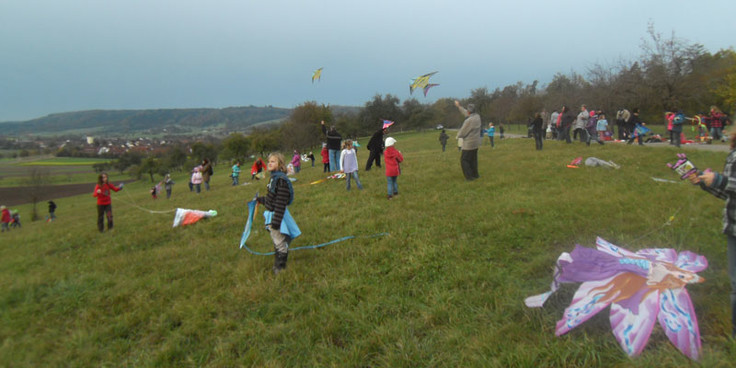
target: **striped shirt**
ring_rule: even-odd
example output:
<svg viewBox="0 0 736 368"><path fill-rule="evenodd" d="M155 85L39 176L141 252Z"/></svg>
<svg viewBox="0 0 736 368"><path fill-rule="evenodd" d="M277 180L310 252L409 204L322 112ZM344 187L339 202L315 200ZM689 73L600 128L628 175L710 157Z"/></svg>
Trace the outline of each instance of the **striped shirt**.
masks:
<svg viewBox="0 0 736 368"><path fill-rule="evenodd" d="M723 212L723 232L729 235L736 236L736 150L732 150L727 157L723 173L716 173L715 177L711 186L707 187L704 183L700 183L701 188L719 198L726 200L726 205Z"/></svg>

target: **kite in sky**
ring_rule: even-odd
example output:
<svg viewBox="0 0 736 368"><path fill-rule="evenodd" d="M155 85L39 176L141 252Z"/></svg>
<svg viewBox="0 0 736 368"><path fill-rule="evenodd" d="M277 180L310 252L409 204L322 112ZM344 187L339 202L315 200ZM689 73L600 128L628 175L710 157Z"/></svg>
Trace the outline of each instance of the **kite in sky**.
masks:
<svg viewBox="0 0 736 368"><path fill-rule="evenodd" d="M175 215L175 218L173 223L173 227L182 226L192 224L204 218L209 218L213 217L217 215L217 211L213 210L206 211L177 208Z"/></svg>
<svg viewBox="0 0 736 368"><path fill-rule="evenodd" d="M707 269L708 263L705 257L689 251L678 252L671 248L643 249L634 253L597 237L596 249L578 246L570 253L562 253L558 258L550 291L524 299L527 307L541 307L551 294L559 288L560 283L582 282L574 296L571 305L565 309L562 319L556 323L556 336L567 333L610 305L610 320L614 335L623 350L630 356L638 356L646 345L654 327L655 319L659 322L669 340L684 354L695 361L699 358L701 350L701 340L695 311L685 285L705 281L695 273Z"/></svg>
<svg viewBox="0 0 736 368"><path fill-rule="evenodd" d="M423 88L423 93L426 98L429 89L435 86L439 86L439 84L429 84Z"/></svg>
<svg viewBox="0 0 736 368"><path fill-rule="evenodd" d="M321 79L321 73L323 69L324 68L319 68L313 72L312 79L312 84L316 78L319 82Z"/></svg>
<svg viewBox="0 0 736 368"><path fill-rule="evenodd" d="M426 74L422 75L412 80L410 86L410 94L412 94L414 90L418 88L424 90L424 94L426 98L426 96L429 89L435 86L437 86L440 84L429 84L429 80L431 76L438 72L433 72Z"/></svg>
<svg viewBox="0 0 736 368"><path fill-rule="evenodd" d="M396 122L394 122L389 120L381 119L383 123L382 129L386 129L388 128Z"/></svg>

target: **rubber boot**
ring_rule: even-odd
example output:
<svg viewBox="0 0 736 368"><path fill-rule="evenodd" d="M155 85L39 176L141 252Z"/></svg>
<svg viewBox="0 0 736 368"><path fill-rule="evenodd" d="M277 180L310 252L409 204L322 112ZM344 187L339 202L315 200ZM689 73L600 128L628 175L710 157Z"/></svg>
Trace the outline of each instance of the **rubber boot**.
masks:
<svg viewBox="0 0 736 368"><path fill-rule="evenodd" d="M288 257L288 253L286 253L276 252L275 254L273 270L274 274L276 275L286 268L286 265Z"/></svg>

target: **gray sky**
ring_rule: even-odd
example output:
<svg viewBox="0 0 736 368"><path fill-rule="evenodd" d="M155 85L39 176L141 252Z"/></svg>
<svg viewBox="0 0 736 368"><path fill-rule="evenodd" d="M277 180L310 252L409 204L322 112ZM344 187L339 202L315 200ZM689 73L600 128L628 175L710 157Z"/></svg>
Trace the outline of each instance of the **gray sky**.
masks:
<svg viewBox="0 0 736 368"><path fill-rule="evenodd" d="M392 94L403 100L410 98L409 80L427 72L439 71L430 81L438 84L426 98L417 90L412 96L429 104L440 97L466 98L472 89L486 87L490 90L520 81L526 84L536 80L545 85L557 73L584 73L597 62L608 67L640 57L640 46L651 20L659 33L702 44L711 53L734 46L736 32L736 0L617 0L497 1L365 0L196 0L1 0L0 5L0 121L27 120L52 113L94 109L126 109L255 106L294 107L306 101L338 105L362 105L377 94ZM324 66L321 82L311 83L312 71Z"/></svg>

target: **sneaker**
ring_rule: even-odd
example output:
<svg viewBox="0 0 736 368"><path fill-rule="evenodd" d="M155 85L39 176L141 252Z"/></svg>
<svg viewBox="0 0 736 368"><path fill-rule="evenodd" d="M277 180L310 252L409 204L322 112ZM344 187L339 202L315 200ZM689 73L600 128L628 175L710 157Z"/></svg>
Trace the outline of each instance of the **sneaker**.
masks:
<svg viewBox="0 0 736 368"><path fill-rule="evenodd" d="M387 198L389 200L393 199L392 198L392 195L388 195Z"/></svg>

